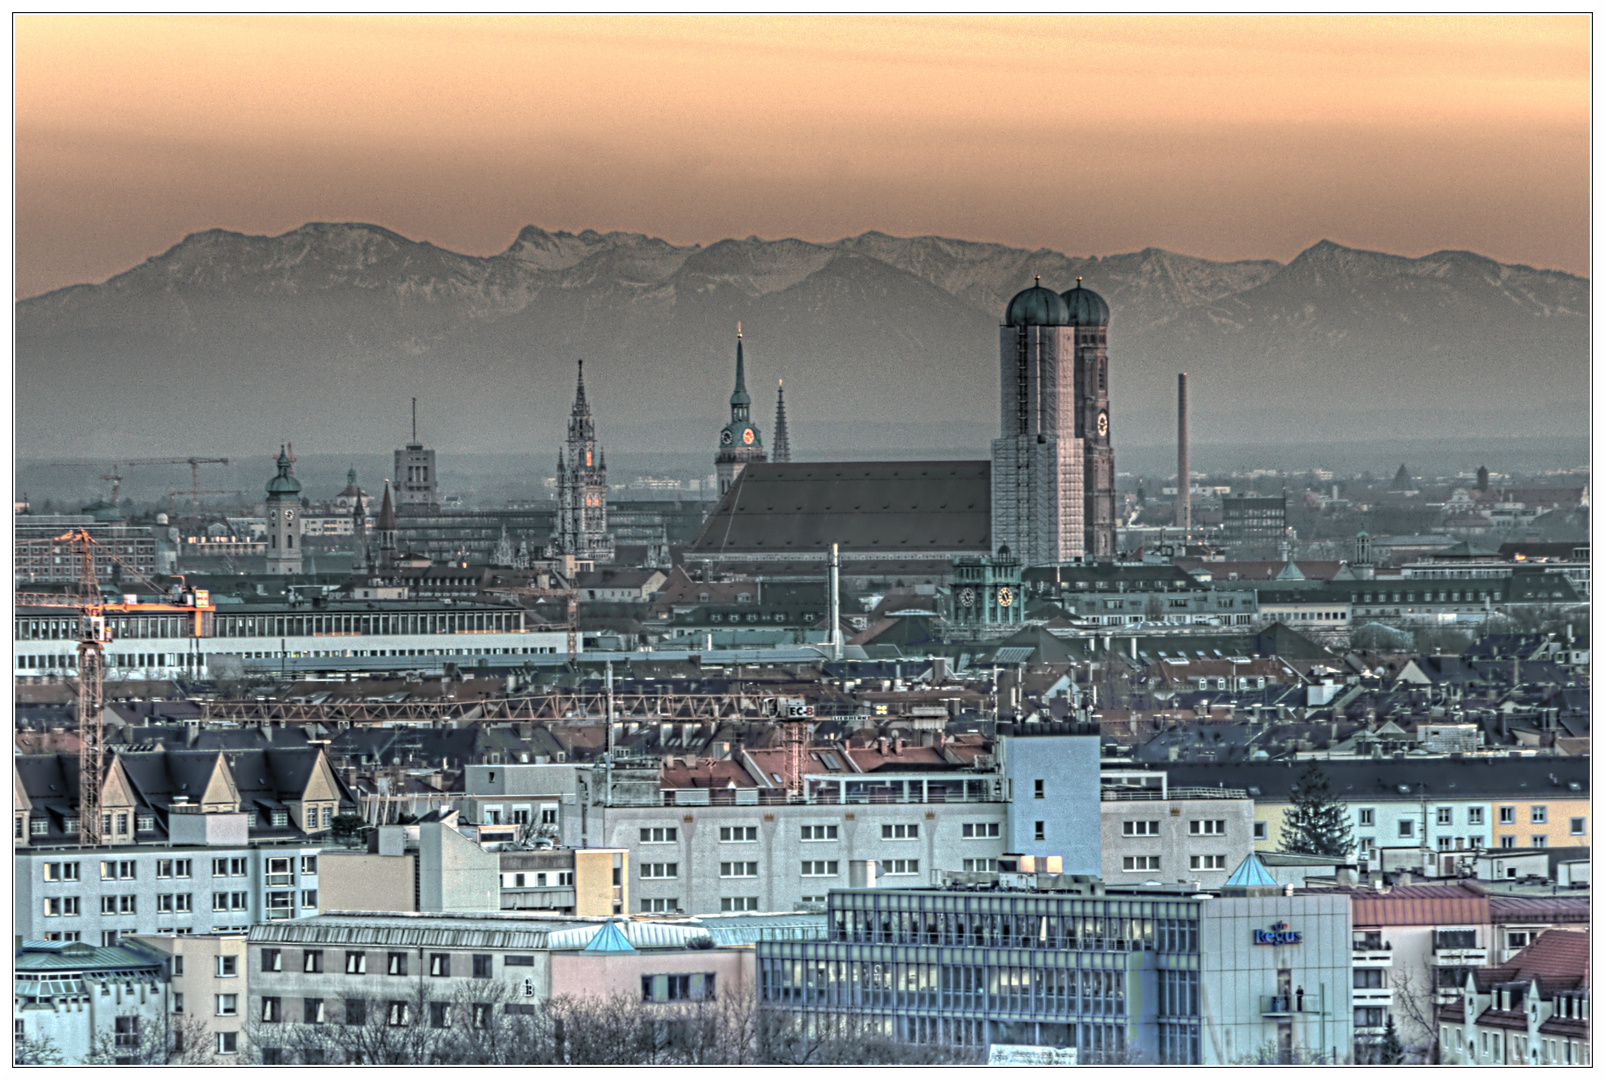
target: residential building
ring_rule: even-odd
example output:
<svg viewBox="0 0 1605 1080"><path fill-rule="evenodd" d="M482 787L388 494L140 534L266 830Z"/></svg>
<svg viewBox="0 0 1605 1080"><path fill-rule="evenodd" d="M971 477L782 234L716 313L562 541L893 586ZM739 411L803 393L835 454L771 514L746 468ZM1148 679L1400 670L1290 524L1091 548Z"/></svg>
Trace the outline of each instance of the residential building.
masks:
<svg viewBox="0 0 1605 1080"><path fill-rule="evenodd" d="M154 1051L166 1050L170 1001L162 956L137 947L120 945L99 946L86 941L40 941L21 935L15 951L13 1025L15 1061L51 1048L61 1055L60 1064L147 1064Z"/></svg>
<svg viewBox="0 0 1605 1080"><path fill-rule="evenodd" d="M1165 773L1104 771L1101 776L1101 878L1112 884L1131 884L1192 882L1203 888L1219 888L1253 850L1253 802L1242 789L1210 788L1168 788Z"/></svg>
<svg viewBox="0 0 1605 1080"><path fill-rule="evenodd" d="M1454 1065L1561 1065L1586 1067L1591 1064L1590 1029L1591 994L1588 932L1549 930L1503 964L1479 967L1466 973L1461 995L1440 1010L1437 1021L1442 1063Z"/></svg>
<svg viewBox="0 0 1605 1080"><path fill-rule="evenodd" d="M246 939L242 933L235 935L136 935L125 940L127 944L164 957L169 1009L167 1024L173 1055L188 1060L211 1058L218 1063L238 1062L244 1058L248 1001ZM192 1039L200 1045L186 1045Z"/></svg>
<svg viewBox="0 0 1605 1080"><path fill-rule="evenodd" d="M319 859L335 815L355 809L355 801L331 769L320 746L219 752L148 750L116 753L111 759L101 800L106 846L96 849L79 848L77 755L36 755L15 757L14 887L16 931L31 939L112 943L129 934L211 934L242 931L254 921L295 918L319 910Z"/></svg>
<svg viewBox="0 0 1605 1080"><path fill-rule="evenodd" d="M293 1064L296 1028L321 1025L468 1026L482 1022L482 1011L528 1013L554 995L593 996L623 995L647 1005L675 1006L680 1002L752 995L753 950L744 944L720 945L704 926L682 922L582 919L508 912L471 914L372 911L332 914L292 922L255 925L249 937L250 1010L262 1063Z"/></svg>

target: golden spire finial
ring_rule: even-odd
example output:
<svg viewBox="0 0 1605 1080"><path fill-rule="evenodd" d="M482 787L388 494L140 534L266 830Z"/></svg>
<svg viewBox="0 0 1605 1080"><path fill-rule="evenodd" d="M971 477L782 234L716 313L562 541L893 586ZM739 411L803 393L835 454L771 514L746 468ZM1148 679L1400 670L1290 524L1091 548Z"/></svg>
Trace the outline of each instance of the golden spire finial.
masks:
<svg viewBox="0 0 1605 1080"><path fill-rule="evenodd" d="M1080 286L1083 280L1081 276L1078 276L1076 279L1078 288Z"/></svg>
<svg viewBox="0 0 1605 1080"><path fill-rule="evenodd" d="M742 322L738 321L738 339L742 337L742 328L741 323Z"/></svg>
<svg viewBox="0 0 1605 1080"><path fill-rule="evenodd" d="M1040 275L1035 275L1035 283L1036 287L1040 287L1040 279L1041 281Z"/></svg>

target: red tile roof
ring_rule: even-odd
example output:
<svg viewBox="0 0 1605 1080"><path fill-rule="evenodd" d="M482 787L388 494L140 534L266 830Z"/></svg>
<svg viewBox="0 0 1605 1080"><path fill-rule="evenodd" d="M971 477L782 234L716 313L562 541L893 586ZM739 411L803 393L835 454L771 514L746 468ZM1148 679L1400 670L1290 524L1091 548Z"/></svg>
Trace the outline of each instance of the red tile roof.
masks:
<svg viewBox="0 0 1605 1080"><path fill-rule="evenodd" d="M1539 935L1536 941L1495 970L1492 977L1501 982L1525 980L1536 977L1546 995L1557 990L1581 989L1589 987L1589 935L1586 931L1548 930Z"/></svg>
<svg viewBox="0 0 1605 1080"><path fill-rule="evenodd" d="M1359 889L1346 889L1351 898L1354 927L1375 927L1421 925L1482 925L1490 922L1488 896L1480 887L1466 882L1452 884L1396 886L1385 893Z"/></svg>

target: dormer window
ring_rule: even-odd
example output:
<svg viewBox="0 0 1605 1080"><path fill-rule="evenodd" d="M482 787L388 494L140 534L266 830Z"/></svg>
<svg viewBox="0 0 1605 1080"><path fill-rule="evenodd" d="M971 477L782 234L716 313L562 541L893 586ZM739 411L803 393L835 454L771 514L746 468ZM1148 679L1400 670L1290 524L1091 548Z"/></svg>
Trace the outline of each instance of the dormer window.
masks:
<svg viewBox="0 0 1605 1080"><path fill-rule="evenodd" d="M283 809L276 809L271 811L270 819L272 827L286 827L288 824L288 811Z"/></svg>

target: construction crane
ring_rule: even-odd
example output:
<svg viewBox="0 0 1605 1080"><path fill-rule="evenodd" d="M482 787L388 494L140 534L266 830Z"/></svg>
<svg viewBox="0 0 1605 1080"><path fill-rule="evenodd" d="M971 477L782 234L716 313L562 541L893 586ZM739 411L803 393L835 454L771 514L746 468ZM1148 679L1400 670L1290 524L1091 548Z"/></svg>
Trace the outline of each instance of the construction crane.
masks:
<svg viewBox="0 0 1605 1080"><path fill-rule="evenodd" d="M29 607L73 608L80 612L76 676L78 734L80 742L79 843L86 847L99 846L104 840L101 800L106 768L103 728L105 648L113 639L106 615L134 611L167 611L193 613L192 637L210 636L212 608L205 594L187 594L184 604L107 602L101 592L96 561L96 549L101 547L106 557L121 565L127 575L160 595L164 590L100 545L86 530L78 529L52 538L17 542L17 547L50 545L46 551L70 550L78 570L76 579L60 592L15 592L14 609Z"/></svg>
<svg viewBox="0 0 1605 1080"><path fill-rule="evenodd" d="M571 664L578 660L580 640L578 610L578 591L574 584L577 577L577 570L572 556L560 556L564 565L562 574L563 588L545 588L533 586L520 586L504 588L492 588L485 591L493 595L515 598L530 596L547 598L562 597L565 605L565 621L568 657Z"/></svg>
<svg viewBox="0 0 1605 1080"><path fill-rule="evenodd" d="M153 458L124 460L116 464L120 466L177 465L188 464L192 471L192 509L199 509L199 496L203 493L199 486L199 467L204 464L229 464L229 459L221 457L185 457L181 458ZM116 475L118 467L114 466L110 474L102 474L99 478L113 482L113 505L117 503L118 485L123 477ZM94 466L101 463L88 461L60 461L49 463L53 467L77 467Z"/></svg>

